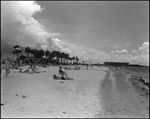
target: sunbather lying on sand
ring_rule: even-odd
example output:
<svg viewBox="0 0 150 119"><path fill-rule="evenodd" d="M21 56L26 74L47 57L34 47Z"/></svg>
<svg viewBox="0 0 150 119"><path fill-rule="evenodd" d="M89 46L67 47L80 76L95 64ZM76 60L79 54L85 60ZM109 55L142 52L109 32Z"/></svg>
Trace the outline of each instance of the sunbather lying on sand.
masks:
<svg viewBox="0 0 150 119"><path fill-rule="evenodd" d="M77 67L75 68L73 69L75 70L80 70L81 67Z"/></svg>
<svg viewBox="0 0 150 119"><path fill-rule="evenodd" d="M24 71L23 72L21 67L19 71L17 72L19 73L31 73L29 74L38 73L43 73L47 71L35 71L35 70L34 66L33 68L31 64L29 68L28 68ZM14 71L14 73L18 73L16 72Z"/></svg>
<svg viewBox="0 0 150 119"><path fill-rule="evenodd" d="M68 77L70 78L63 78L59 76L53 75L53 79L58 80L62 80L60 79L65 80L73 80L73 78Z"/></svg>
<svg viewBox="0 0 150 119"><path fill-rule="evenodd" d="M71 70L71 68L69 67L62 67L66 70Z"/></svg>
<svg viewBox="0 0 150 119"><path fill-rule="evenodd" d="M27 73L31 74L36 73L45 73L47 71L32 71L30 72L24 72Z"/></svg>

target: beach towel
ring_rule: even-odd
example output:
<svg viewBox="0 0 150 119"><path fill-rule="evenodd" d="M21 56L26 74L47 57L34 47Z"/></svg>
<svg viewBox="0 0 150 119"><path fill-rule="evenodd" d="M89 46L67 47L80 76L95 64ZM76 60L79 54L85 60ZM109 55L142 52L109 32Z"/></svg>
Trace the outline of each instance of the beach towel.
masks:
<svg viewBox="0 0 150 119"><path fill-rule="evenodd" d="M58 80L73 80L75 79L69 77L67 78L66 76L66 78L58 76L57 77L54 73L53 78L53 79Z"/></svg>

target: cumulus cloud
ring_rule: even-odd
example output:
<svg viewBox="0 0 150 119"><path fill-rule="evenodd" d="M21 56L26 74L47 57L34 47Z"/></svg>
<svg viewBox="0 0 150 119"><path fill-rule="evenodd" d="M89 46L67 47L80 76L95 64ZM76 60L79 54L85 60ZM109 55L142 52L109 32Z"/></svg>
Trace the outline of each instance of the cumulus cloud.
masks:
<svg viewBox="0 0 150 119"><path fill-rule="evenodd" d="M111 51L112 54L125 54L129 52L125 49L123 50L121 50Z"/></svg>
<svg viewBox="0 0 150 119"><path fill-rule="evenodd" d="M125 61L136 64L136 63L139 64L148 65L149 63L149 42L144 42L140 48L139 46L139 49L131 51L132 52L128 52L126 49L122 50L111 51L110 53L112 61L114 59L117 61Z"/></svg>
<svg viewBox="0 0 150 119"><path fill-rule="evenodd" d="M90 48L85 46L81 46L73 44L68 41L63 40L53 37L61 34L59 33L50 33L46 31L44 27L39 21L34 18L34 15L40 13L38 12L42 12L43 8L35 2L33 1L2 1L1 4L1 51L4 53L11 53L12 55L12 49L14 45L19 45L22 47L30 47L39 49L50 50L50 51L57 50L65 52L67 52L72 56L77 56L82 60L89 60L102 63L105 61L127 61L132 63L147 64L148 64L149 60L149 42L144 42L142 46L138 49L131 52L128 52L126 49L120 50L111 51L110 53L106 53L102 51L95 50L94 48ZM117 49L121 46L117 45L111 46L116 49ZM104 42L108 42L110 40L104 40ZM125 45L127 46L130 44L128 43Z"/></svg>
<svg viewBox="0 0 150 119"><path fill-rule="evenodd" d="M12 53L11 52L13 51L9 49L12 49L14 45L19 45L22 47L34 47L38 49L49 49L49 47L55 49L59 49L60 46L57 44L58 40L59 39L54 39L53 36L60 35L59 33L50 33L45 30L44 27L38 20L34 19L34 15L39 12L40 12L44 9L34 1L2 1L1 4L1 39L2 43L1 48L2 52Z"/></svg>
<svg viewBox="0 0 150 119"><path fill-rule="evenodd" d="M98 62L102 63L106 61L123 62L129 62L134 64L138 64L147 65L149 64L149 44L148 42L144 42L142 46L138 49L131 52L127 51L127 49L120 50L110 51L110 53L106 53L102 51L95 50L94 48L84 47L77 46L77 45L66 42L62 42L62 41L60 42L63 47L67 47L67 49L71 49L69 53L75 55L79 56L80 60L80 61L85 60L89 60L94 62Z"/></svg>
<svg viewBox="0 0 150 119"><path fill-rule="evenodd" d="M144 54L147 53L145 54L149 53L149 42L144 42L142 46L138 48L140 49L136 50L133 50L132 53L136 54L140 53Z"/></svg>

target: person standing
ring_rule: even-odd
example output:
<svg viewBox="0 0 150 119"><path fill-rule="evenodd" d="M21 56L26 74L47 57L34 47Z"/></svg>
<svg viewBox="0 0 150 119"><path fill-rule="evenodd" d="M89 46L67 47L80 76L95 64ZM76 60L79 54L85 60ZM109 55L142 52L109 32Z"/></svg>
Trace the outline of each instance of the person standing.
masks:
<svg viewBox="0 0 150 119"><path fill-rule="evenodd" d="M86 61L86 70L88 70L89 63L90 62Z"/></svg>
<svg viewBox="0 0 150 119"><path fill-rule="evenodd" d="M6 78L7 76L10 72L10 63L9 59L6 59L5 64Z"/></svg>
<svg viewBox="0 0 150 119"><path fill-rule="evenodd" d="M1 55L1 74L2 72L3 65L2 62L2 53Z"/></svg>

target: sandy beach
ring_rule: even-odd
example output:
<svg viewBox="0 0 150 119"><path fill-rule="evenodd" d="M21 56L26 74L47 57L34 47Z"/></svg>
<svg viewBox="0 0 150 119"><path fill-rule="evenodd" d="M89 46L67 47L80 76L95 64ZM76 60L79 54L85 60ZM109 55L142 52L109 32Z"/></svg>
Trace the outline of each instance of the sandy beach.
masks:
<svg viewBox="0 0 150 119"><path fill-rule="evenodd" d="M31 74L19 73L14 73L15 69L12 69L10 74L8 78L5 78L4 71L2 71L1 80L1 117L74 117L78 118L82 117L86 118L93 117L101 117L99 118L106 117L149 117L149 90L148 92L148 96L139 95L139 91L135 90L136 89L129 80L131 77L130 75L119 72L116 72L105 67L99 68L101 67L93 67L89 70L85 70L85 67L82 67L81 70L67 70L67 75L75 80L53 80L53 74L58 74L58 67L54 66L49 66L48 68L44 68L38 67L38 71L46 71L46 73ZM23 69L27 68L25 66Z"/></svg>
<svg viewBox="0 0 150 119"><path fill-rule="evenodd" d="M148 118L149 116L149 31L148 24L149 26L149 5L147 1L142 2L136 1L129 2L95 1L64 1L66 2L58 1L1 1L1 117L4 118Z"/></svg>
<svg viewBox="0 0 150 119"><path fill-rule="evenodd" d="M13 69L11 72L8 78L4 78L4 71L3 71L1 83L2 87L1 88L1 92L2 98L1 103L5 103L2 107L2 117L94 117L96 113L97 113L101 110L98 95L97 97L99 84L102 81L105 75L105 72L101 71L83 70L79 70L81 71L75 70L67 71L69 77L73 78L74 80L60 82L60 80L54 80L53 78L53 74L58 74L58 67L50 66L52 67L46 68L40 68L39 67L40 71L44 71L45 69L46 73L35 74L13 73ZM25 96L25 98L22 97Z"/></svg>

